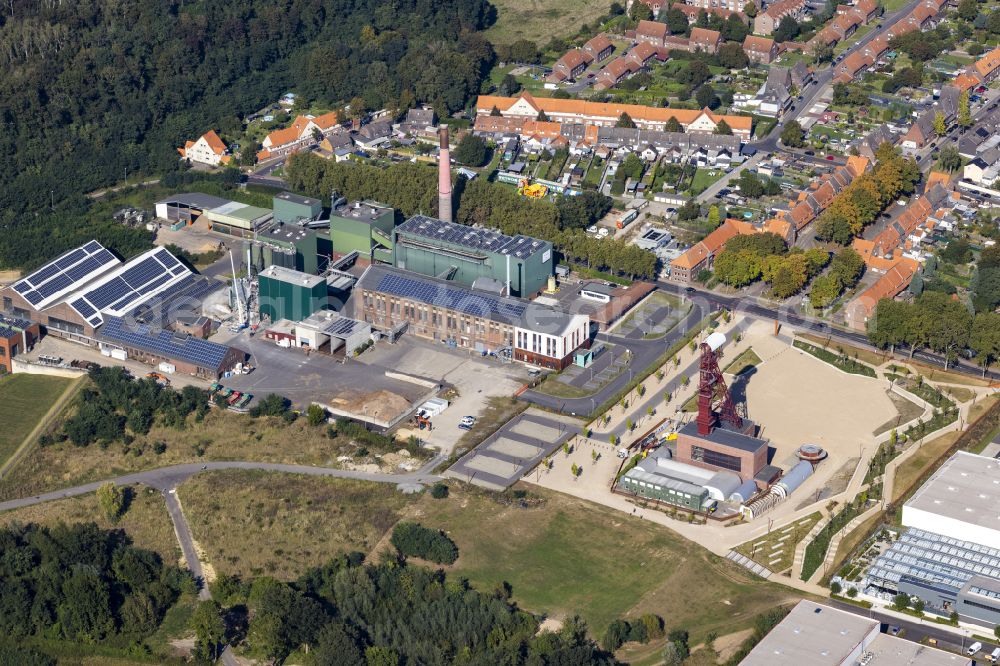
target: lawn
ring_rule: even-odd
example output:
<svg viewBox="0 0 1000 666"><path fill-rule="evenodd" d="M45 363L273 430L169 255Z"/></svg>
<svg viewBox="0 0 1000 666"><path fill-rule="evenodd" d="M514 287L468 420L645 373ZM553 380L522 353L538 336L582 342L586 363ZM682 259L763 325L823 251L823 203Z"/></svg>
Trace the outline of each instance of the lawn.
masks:
<svg viewBox="0 0 1000 666"><path fill-rule="evenodd" d="M544 501L537 509L497 503L497 496L463 491L446 501L423 500L415 517L426 525L445 529L460 548L460 558L452 570L468 579L477 589L491 589L504 580L512 585L514 601L530 611L560 618L579 613L598 636L613 618L653 612L664 618L668 628L688 628L692 644L698 644L709 632L726 633L748 626L754 616L790 597L780 586L767 583L664 528L598 505L550 491L532 489L530 494Z"/></svg>
<svg viewBox="0 0 1000 666"><path fill-rule="evenodd" d="M758 365L763 362L758 355L754 352L752 348L748 348L723 368L723 372L728 374L739 375L747 369Z"/></svg>
<svg viewBox="0 0 1000 666"><path fill-rule="evenodd" d="M590 24L607 13L610 3L579 3L572 0L532 0L528 2L517 2L513 0L497 0L493 3L497 12L497 22L485 32L485 36L493 43L508 44L520 39L534 40L542 47L553 37L559 36L566 37L575 34L584 23Z"/></svg>
<svg viewBox="0 0 1000 666"><path fill-rule="evenodd" d="M75 380L45 375L15 374L0 378L0 405L3 405L3 427L0 431L0 466L4 463L16 450L67 388Z"/></svg>
<svg viewBox="0 0 1000 666"><path fill-rule="evenodd" d="M18 463L13 473L0 480L0 498L7 499L32 495L127 473L174 464L215 460L244 460L337 467L339 457L353 455L358 448L346 437L328 438L326 426L312 427L302 418L289 425L279 418L251 419L245 415L212 409L201 423L190 422L183 431L156 424L146 436L138 436L130 446L117 442L104 448L94 445L83 448L64 442L38 449ZM156 454L153 447L158 442L164 442L167 449L161 454Z"/></svg>
<svg viewBox="0 0 1000 666"><path fill-rule="evenodd" d="M109 521L100 509L95 494L90 494L53 501L0 513L0 524L5 526L14 523L36 523L48 526L88 522L96 523L101 529L124 529L136 546L155 551L168 563L176 563L180 554L172 524L161 495L157 492L144 486L133 486L133 497L126 513L116 524Z"/></svg>
<svg viewBox="0 0 1000 666"><path fill-rule="evenodd" d="M809 532L821 518L821 513L815 512L796 521L738 546L734 550L757 562L775 572L779 573L791 568L794 557L795 547Z"/></svg>
<svg viewBox="0 0 1000 666"><path fill-rule="evenodd" d="M718 168L712 169L702 168L698 168L692 180L690 187L691 194L695 196L701 193L725 175L725 170Z"/></svg>
<svg viewBox="0 0 1000 666"><path fill-rule="evenodd" d="M307 569L324 563L337 553L353 551L369 552L402 515L401 510L411 499L400 493L390 484L242 470L201 473L177 489L196 541L204 553L205 561L214 574L233 574L245 577L267 575L286 580L295 579ZM248 547L248 535L252 535L253 547Z"/></svg>

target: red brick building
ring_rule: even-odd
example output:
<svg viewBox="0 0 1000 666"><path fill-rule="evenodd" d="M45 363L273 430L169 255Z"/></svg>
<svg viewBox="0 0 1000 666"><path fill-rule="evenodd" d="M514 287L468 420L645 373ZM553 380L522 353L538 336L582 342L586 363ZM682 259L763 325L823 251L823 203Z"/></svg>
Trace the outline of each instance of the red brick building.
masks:
<svg viewBox="0 0 1000 666"><path fill-rule="evenodd" d="M767 464L768 448L767 441L747 433L757 430L753 423L744 419L744 428L738 431L725 424L716 425L707 436L699 434L697 424L694 420L686 424L677 433L675 460L708 469L729 471L738 474L743 481L751 480Z"/></svg>
<svg viewBox="0 0 1000 666"><path fill-rule="evenodd" d="M29 321L0 314L0 374L13 372L12 362L13 358L28 351L41 336L39 324Z"/></svg>

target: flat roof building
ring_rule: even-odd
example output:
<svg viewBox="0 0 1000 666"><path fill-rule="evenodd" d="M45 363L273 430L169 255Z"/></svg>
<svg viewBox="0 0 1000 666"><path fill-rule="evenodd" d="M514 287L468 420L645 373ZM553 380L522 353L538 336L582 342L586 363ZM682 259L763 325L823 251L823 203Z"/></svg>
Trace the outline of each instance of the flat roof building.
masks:
<svg viewBox="0 0 1000 666"><path fill-rule="evenodd" d="M217 232L244 238L252 237L254 231L273 218L273 212L267 209L233 201L229 201L221 206L203 211L205 215L211 222L210 228Z"/></svg>
<svg viewBox="0 0 1000 666"><path fill-rule="evenodd" d="M553 274L552 243L522 235L510 236L495 230L466 226L421 215L417 215L395 228L394 263L397 267L429 276L443 277L469 287L480 277L490 277L510 285L510 295L526 297L539 293L546 285L549 276Z"/></svg>
<svg viewBox="0 0 1000 666"><path fill-rule="evenodd" d="M24 319L0 314L0 374L13 372L13 359L20 354L27 352L40 337L40 328L38 324Z"/></svg>
<svg viewBox="0 0 1000 666"><path fill-rule="evenodd" d="M273 197L272 207L274 219L282 224L298 224L319 219L323 209L321 200L288 192L281 192Z"/></svg>
<svg viewBox="0 0 1000 666"><path fill-rule="evenodd" d="M374 202L357 202L349 203L332 211L330 218L330 238L334 254L344 255L358 251L359 258L371 262L392 263L395 220L395 210Z"/></svg>
<svg viewBox="0 0 1000 666"><path fill-rule="evenodd" d="M207 210L214 209L229 203L228 200L210 195L194 192L196 193L177 193L155 202L154 209L157 217L168 222L183 222L190 224Z"/></svg>
<svg viewBox="0 0 1000 666"><path fill-rule="evenodd" d="M755 436L756 430L755 424L744 417L741 430L734 429L731 425L721 420L707 435L699 434L697 421L691 421L682 426L677 433L676 454L677 460L699 467L734 472L744 481L750 480L767 464L768 442Z"/></svg>
<svg viewBox="0 0 1000 666"><path fill-rule="evenodd" d="M880 621L813 602L803 600L798 603L785 618L766 635L740 663L740 666L856 666L863 664L870 666L971 666L972 662L969 658L885 634L880 633Z"/></svg>
<svg viewBox="0 0 1000 666"><path fill-rule="evenodd" d="M329 308L329 300L326 278L275 265L273 265L258 273L259 299L259 311L262 318L266 318L273 322L284 319L298 322L321 310Z"/></svg>
<svg viewBox="0 0 1000 666"><path fill-rule="evenodd" d="M530 301L477 290L448 281L388 266L374 264L367 268L355 288L352 298L354 317L369 323L373 328L389 330L405 325L407 333L455 347L506 356L529 364L561 370L572 362L573 353L581 347L589 347L590 321L588 315L574 315Z"/></svg>
<svg viewBox="0 0 1000 666"><path fill-rule="evenodd" d="M995 549L1000 548L1000 460L959 451L943 464L903 506L902 523L904 527L916 527L922 530L961 540L974 542Z"/></svg>
<svg viewBox="0 0 1000 666"><path fill-rule="evenodd" d="M259 270L274 265L311 274L319 273L320 266L319 236L317 232L297 225L276 222L259 230L250 242L252 263Z"/></svg>

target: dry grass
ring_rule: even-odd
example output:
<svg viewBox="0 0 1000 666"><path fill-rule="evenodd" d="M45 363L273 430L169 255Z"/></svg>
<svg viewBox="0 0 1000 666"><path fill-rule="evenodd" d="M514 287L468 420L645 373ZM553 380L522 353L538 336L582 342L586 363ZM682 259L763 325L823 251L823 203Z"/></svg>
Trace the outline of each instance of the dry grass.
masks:
<svg viewBox="0 0 1000 666"><path fill-rule="evenodd" d="M941 388L942 392L953 397L958 403L964 403L973 399L976 394L972 389L949 386L945 386Z"/></svg>
<svg viewBox="0 0 1000 666"><path fill-rule="evenodd" d="M925 443L909 458L898 466L896 470L893 486L893 496L890 501L897 501L922 474L942 456L961 434L957 431L952 431Z"/></svg>
<svg viewBox="0 0 1000 666"><path fill-rule="evenodd" d="M188 462L240 460L338 467L337 456L350 455L357 449L347 438L328 439L325 426L311 427L302 418L290 425L277 418L256 419L226 411L211 410L202 423L190 422L185 431L155 426L147 436L139 437L130 445L115 443L103 449L95 445L80 449L66 442L39 449L18 464L10 474L0 482L0 500L33 495L141 470ZM167 444L167 450L158 456L152 448L159 440Z"/></svg>
<svg viewBox="0 0 1000 666"><path fill-rule="evenodd" d="M496 8L498 17L496 23L486 31L485 35L491 42L508 44L520 39L534 40L542 47L554 36L569 36L576 33L584 23L590 23L606 14L610 7L611 2L598 2L582 3L571 0L528 0L527 2L514 0L495 0L493 3Z"/></svg>
<svg viewBox="0 0 1000 666"><path fill-rule="evenodd" d="M3 405L0 433L0 463L5 462L17 449L74 380L67 378L42 375L15 374L0 378L0 405Z"/></svg>
<svg viewBox="0 0 1000 666"><path fill-rule="evenodd" d="M886 394L893 403L897 412L897 416L889 420L874 431L872 436L878 436L912 420L923 414L924 408L894 392L889 391Z"/></svg>
<svg viewBox="0 0 1000 666"><path fill-rule="evenodd" d="M158 552L167 563L175 563L179 556L179 550L171 521L162 498L158 492L143 486L133 486L134 495L127 512L116 524L109 521L100 509L95 495L91 494L44 503L0 513L0 524L5 526L14 523L35 523L48 526L88 522L96 523L102 529L122 529L129 535L136 546Z"/></svg>
<svg viewBox="0 0 1000 666"><path fill-rule="evenodd" d="M985 387L990 386L990 382L978 377L966 374L943 370L943 369L925 365L918 363L911 363L918 373L922 375L930 381L978 387Z"/></svg>
<svg viewBox="0 0 1000 666"><path fill-rule="evenodd" d="M341 479L237 470L199 474L178 489L193 535L216 574L234 574L247 577L265 574L281 579L295 579L307 569L322 564L337 554L350 551L369 552L399 518L401 509L410 499L395 490L392 485Z"/></svg>

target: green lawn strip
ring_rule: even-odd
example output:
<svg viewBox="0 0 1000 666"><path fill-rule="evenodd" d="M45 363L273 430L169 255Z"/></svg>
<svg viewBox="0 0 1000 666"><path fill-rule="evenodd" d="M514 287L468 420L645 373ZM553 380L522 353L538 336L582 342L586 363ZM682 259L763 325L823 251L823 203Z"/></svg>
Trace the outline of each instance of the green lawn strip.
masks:
<svg viewBox="0 0 1000 666"><path fill-rule="evenodd" d="M0 430L0 464L6 461L17 449L32 430L72 382L73 379L44 375L15 374L0 379L0 405L3 405L3 426Z"/></svg>
<svg viewBox="0 0 1000 666"><path fill-rule="evenodd" d="M873 378L877 376L874 369L849 357L838 355L828 350L803 342L800 340L795 340L793 344L796 348L800 349L829 364L845 372L856 374Z"/></svg>
<svg viewBox="0 0 1000 666"><path fill-rule="evenodd" d="M723 373L738 375L745 371L747 368L754 367L762 363L762 359L754 352L752 348L748 348L739 355L723 368Z"/></svg>

